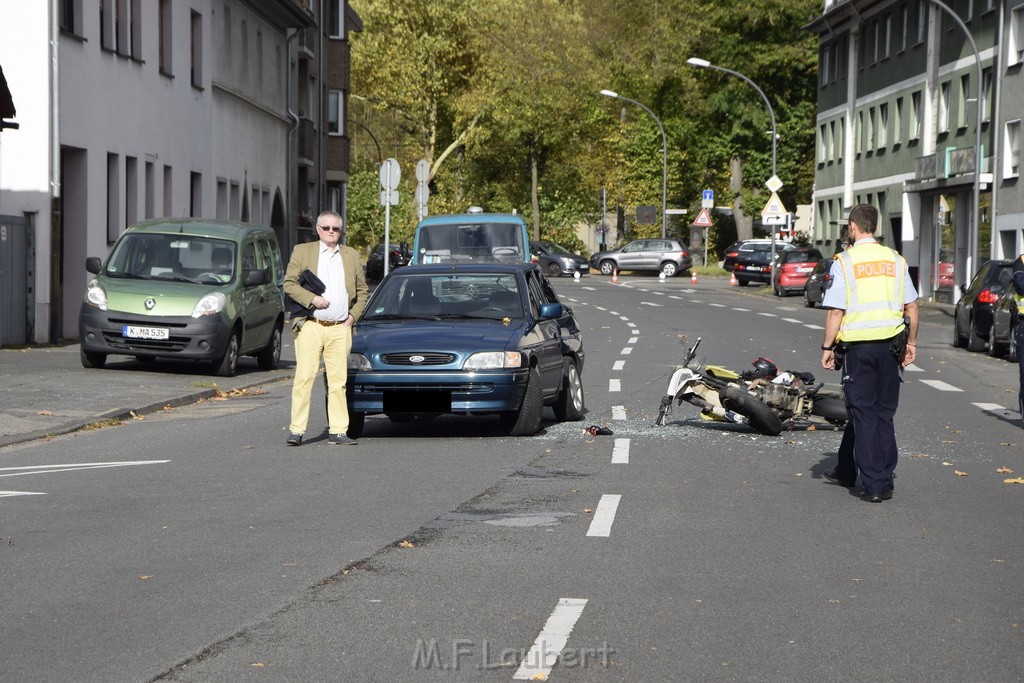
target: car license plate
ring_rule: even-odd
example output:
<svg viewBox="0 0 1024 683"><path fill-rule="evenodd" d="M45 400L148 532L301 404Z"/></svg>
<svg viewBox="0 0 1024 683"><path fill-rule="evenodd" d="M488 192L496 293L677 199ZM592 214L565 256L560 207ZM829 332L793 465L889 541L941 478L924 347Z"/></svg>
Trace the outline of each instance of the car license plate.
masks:
<svg viewBox="0 0 1024 683"><path fill-rule="evenodd" d="M813 267L798 267L796 270L801 273L811 272L813 269Z"/></svg>
<svg viewBox="0 0 1024 683"><path fill-rule="evenodd" d="M122 332L124 337L141 339L162 340L169 340L169 328L164 328L144 327L138 326L124 325Z"/></svg>

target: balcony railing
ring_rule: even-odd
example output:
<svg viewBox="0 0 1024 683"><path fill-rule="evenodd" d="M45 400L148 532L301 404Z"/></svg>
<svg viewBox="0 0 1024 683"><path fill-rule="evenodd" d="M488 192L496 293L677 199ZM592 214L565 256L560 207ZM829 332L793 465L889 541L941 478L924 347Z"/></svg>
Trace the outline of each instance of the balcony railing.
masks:
<svg viewBox="0 0 1024 683"><path fill-rule="evenodd" d="M974 148L959 149L948 147L937 151L931 155L916 158L916 180L926 180L943 179L972 173L976 170ZM983 157L982 172L987 172L989 164L989 159Z"/></svg>

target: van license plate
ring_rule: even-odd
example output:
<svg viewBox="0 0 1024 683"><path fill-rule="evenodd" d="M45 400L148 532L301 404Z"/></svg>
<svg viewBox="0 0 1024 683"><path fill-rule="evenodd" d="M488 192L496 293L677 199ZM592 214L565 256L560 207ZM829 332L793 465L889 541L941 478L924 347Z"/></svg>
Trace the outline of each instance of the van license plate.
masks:
<svg viewBox="0 0 1024 683"><path fill-rule="evenodd" d="M169 340L169 328L164 328L144 327L125 325L122 332L124 337L131 338L159 340Z"/></svg>

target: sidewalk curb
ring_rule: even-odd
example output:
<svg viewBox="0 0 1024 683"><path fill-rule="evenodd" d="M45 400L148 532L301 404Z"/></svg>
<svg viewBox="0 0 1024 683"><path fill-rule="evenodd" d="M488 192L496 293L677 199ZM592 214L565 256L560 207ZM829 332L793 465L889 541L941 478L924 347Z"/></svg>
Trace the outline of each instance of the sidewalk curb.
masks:
<svg viewBox="0 0 1024 683"><path fill-rule="evenodd" d="M26 433L0 437L0 448L27 442L76 432L89 425L108 420L129 420L136 416L143 416L157 412L167 407L175 408L194 404L202 400L216 396L222 389L214 388L180 395L143 406L118 408L96 415L67 422L55 427ZM233 390L243 390L291 379L291 375L282 376L233 388Z"/></svg>

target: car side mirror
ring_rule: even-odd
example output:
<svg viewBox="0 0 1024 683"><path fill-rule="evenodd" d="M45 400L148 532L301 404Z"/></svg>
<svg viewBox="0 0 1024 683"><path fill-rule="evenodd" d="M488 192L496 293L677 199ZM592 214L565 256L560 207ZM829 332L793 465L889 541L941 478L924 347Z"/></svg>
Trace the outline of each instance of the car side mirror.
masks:
<svg viewBox="0 0 1024 683"><path fill-rule="evenodd" d="M257 269L247 271L244 280L244 285L247 287L257 286L266 284L267 280L267 273L265 270Z"/></svg>
<svg viewBox="0 0 1024 683"><path fill-rule="evenodd" d="M100 258L96 257L87 257L86 262L86 270L91 274L95 275L100 273L101 269L101 262Z"/></svg>
<svg viewBox="0 0 1024 683"><path fill-rule="evenodd" d="M539 319L544 320L560 318L563 314L564 311L562 303L546 303L539 306Z"/></svg>

